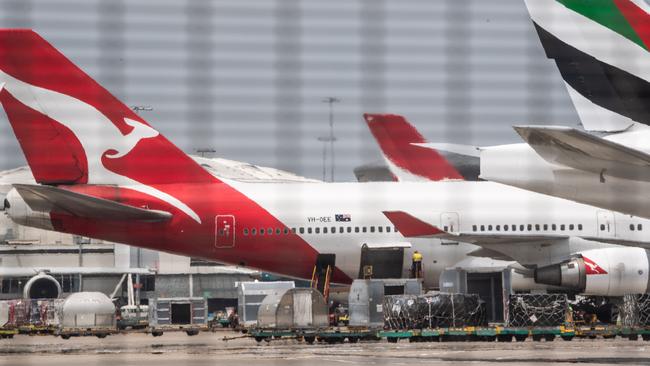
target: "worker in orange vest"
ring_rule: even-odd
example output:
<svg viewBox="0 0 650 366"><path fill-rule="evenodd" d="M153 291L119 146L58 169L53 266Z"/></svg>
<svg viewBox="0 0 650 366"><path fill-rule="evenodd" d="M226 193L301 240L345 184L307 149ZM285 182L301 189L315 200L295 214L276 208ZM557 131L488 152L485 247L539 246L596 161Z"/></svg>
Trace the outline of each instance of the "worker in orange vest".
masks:
<svg viewBox="0 0 650 366"><path fill-rule="evenodd" d="M422 263L423 257L421 253L420 254L417 250L413 252L412 259L412 266L411 277L414 278L422 278Z"/></svg>

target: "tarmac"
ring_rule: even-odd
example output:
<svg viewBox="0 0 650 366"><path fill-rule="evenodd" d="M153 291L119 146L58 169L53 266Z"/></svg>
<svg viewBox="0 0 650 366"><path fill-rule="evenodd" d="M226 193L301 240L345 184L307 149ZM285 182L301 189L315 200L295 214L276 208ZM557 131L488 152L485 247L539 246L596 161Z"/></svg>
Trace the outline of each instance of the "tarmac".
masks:
<svg viewBox="0 0 650 366"><path fill-rule="evenodd" d="M65 340L51 336L17 336L13 339L0 339L0 365L79 366L95 365L108 366L125 366L236 365L258 366L275 365L415 365L564 365L568 364L595 365L650 365L650 342L621 339L575 339L570 342L559 340L552 342L535 342L531 340L521 343L473 342L451 343L410 343L403 340L395 344L384 341L337 344L333 345L321 344L308 345L294 340L276 340L258 343L249 338L224 341L224 336L237 337L238 333L220 331L215 333L206 332L191 337L183 333L166 333L161 337L142 334L113 335L103 339L92 337L82 337Z"/></svg>

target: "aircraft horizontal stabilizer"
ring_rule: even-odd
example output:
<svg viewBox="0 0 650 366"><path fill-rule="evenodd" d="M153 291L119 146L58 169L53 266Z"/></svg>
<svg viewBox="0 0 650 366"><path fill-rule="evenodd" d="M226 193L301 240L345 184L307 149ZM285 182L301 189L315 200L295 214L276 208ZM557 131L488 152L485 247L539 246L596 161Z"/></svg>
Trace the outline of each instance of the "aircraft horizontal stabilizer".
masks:
<svg viewBox="0 0 650 366"><path fill-rule="evenodd" d="M132 221L134 220L152 222L166 221L172 219L172 214L164 211L143 209L104 199L94 197L51 186L39 185L15 184L13 186L30 208L35 211L64 213L84 218L114 220Z"/></svg>
<svg viewBox="0 0 650 366"><path fill-rule="evenodd" d="M402 211L383 211L384 215L389 219L401 234L405 237L430 237L446 233L433 225L429 224Z"/></svg>
<svg viewBox="0 0 650 366"><path fill-rule="evenodd" d="M590 134L570 127L552 126L515 126L514 128L521 137L544 159L550 163L567 166L576 169L600 174L603 179L605 175L627 179L650 181L650 155L643 152Z"/></svg>

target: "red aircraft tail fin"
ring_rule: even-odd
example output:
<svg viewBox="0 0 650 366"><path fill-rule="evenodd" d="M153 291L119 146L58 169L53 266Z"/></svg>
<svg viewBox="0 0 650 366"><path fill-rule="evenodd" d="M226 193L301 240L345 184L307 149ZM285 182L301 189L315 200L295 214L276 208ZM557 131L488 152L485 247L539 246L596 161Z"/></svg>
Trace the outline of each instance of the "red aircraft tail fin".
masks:
<svg viewBox="0 0 650 366"><path fill-rule="evenodd" d="M448 179L464 180L463 175L441 154L437 150L416 145L428 142L424 138L403 116L388 114L364 114L365 119L374 137L379 145L392 173L400 180L409 180L418 179L436 181Z"/></svg>
<svg viewBox="0 0 650 366"><path fill-rule="evenodd" d="M26 29L2 29L0 35L0 102L4 108L37 182L45 184L122 184L135 182L145 184L162 184L215 181L211 175L154 129L148 125L145 121L86 74L34 31Z"/></svg>

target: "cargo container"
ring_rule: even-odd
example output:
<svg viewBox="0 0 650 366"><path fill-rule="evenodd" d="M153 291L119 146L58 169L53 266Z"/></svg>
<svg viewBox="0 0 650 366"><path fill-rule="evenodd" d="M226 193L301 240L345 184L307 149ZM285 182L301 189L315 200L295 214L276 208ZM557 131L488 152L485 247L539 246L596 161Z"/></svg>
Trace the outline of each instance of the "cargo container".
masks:
<svg viewBox="0 0 650 366"><path fill-rule="evenodd" d="M176 331L180 330L184 331L189 335L196 335L201 329L207 329L207 300L203 298L161 298L157 299L152 299L150 305L150 333L155 336L160 336L166 331Z"/></svg>
<svg viewBox="0 0 650 366"><path fill-rule="evenodd" d="M296 288L294 281L283 281L265 282L253 281L251 282L240 282L237 284L238 300L238 319L241 326L248 327L252 327L257 325L258 310L264 299L271 294L276 295L288 289Z"/></svg>
<svg viewBox="0 0 650 366"><path fill-rule="evenodd" d="M371 279L367 280L354 280L351 286L348 299L349 307L349 325L356 327L383 327L384 324L383 303L385 295L420 295L422 291L422 284L420 280L414 279Z"/></svg>
<svg viewBox="0 0 650 366"><path fill-rule="evenodd" d="M111 300L105 295L99 292L80 292L69 295L62 304L60 311L60 324L57 332L62 338L67 339L73 336L95 335L100 338L104 338L105 336L116 332L116 326L115 307Z"/></svg>
<svg viewBox="0 0 650 366"><path fill-rule="evenodd" d="M268 295L259 307L258 316L258 328L267 329L302 329L306 328L315 329L328 327L329 323L327 304L322 294L313 288L295 288L291 289L287 289L280 293Z"/></svg>

